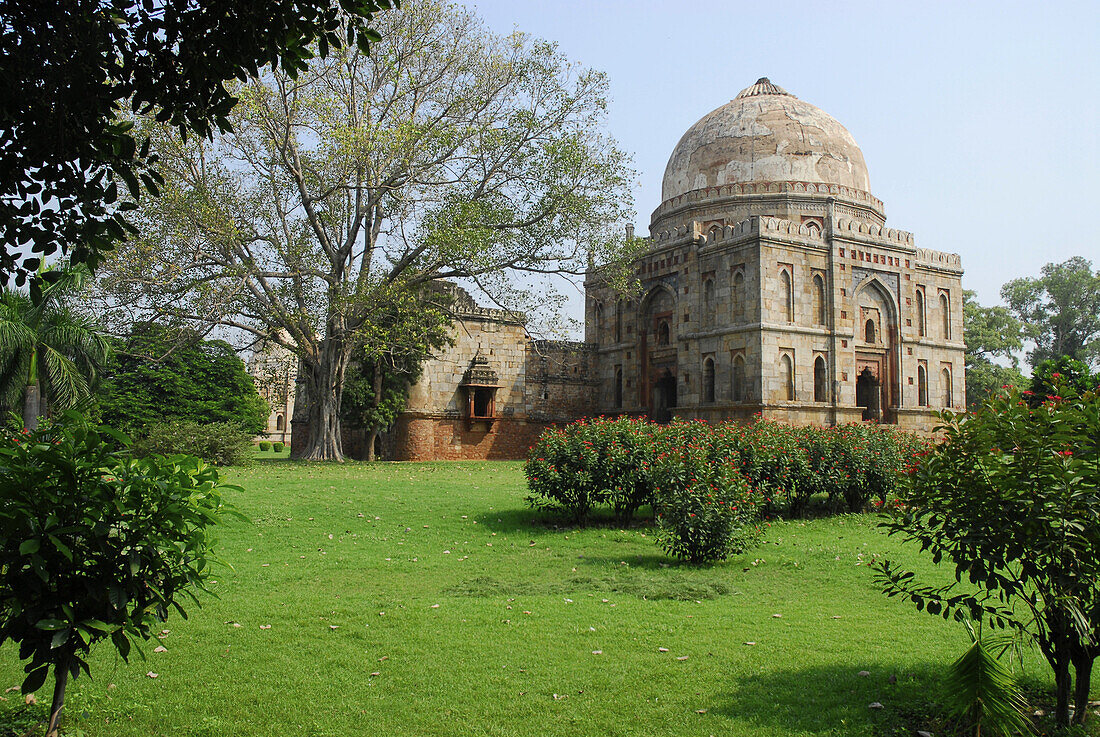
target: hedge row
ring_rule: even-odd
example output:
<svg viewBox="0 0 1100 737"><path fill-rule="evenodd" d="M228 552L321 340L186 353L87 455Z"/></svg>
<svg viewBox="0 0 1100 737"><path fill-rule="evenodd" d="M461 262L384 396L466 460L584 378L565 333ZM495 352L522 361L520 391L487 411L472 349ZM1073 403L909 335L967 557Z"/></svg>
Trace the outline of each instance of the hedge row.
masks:
<svg viewBox="0 0 1100 737"><path fill-rule="evenodd" d="M925 450L925 441L913 435L878 425L847 425L835 427L797 427L761 419L751 424L728 423L713 425L699 421L658 425L644 420L599 418L545 431L531 451L525 468L532 506L562 510L577 522L584 522L596 507L609 506L621 522L627 520L642 506L651 505L658 517L664 546L671 554L694 560L719 559L751 539L761 518L774 514L796 517L804 515L811 499L820 497L831 511L862 511L875 499L883 501L896 490L901 474Z"/></svg>

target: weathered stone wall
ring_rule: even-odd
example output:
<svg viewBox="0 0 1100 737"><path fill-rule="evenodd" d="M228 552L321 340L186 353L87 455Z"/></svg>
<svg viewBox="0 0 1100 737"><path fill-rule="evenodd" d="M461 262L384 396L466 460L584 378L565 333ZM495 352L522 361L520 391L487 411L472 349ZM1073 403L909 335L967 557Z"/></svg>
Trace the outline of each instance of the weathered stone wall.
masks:
<svg viewBox="0 0 1100 737"><path fill-rule="evenodd" d="M593 376L593 360L596 354L593 346L584 343L565 341L532 340L527 343L525 382L527 419L538 422L551 422L566 423L594 413L596 409L596 390L600 380Z"/></svg>
<svg viewBox="0 0 1100 737"><path fill-rule="evenodd" d="M420 461L431 460L495 460L522 459L541 433L551 423L531 422L520 419L499 419L492 422L478 421L471 423L463 419L452 419L406 413L400 416L393 431L394 458L398 460Z"/></svg>

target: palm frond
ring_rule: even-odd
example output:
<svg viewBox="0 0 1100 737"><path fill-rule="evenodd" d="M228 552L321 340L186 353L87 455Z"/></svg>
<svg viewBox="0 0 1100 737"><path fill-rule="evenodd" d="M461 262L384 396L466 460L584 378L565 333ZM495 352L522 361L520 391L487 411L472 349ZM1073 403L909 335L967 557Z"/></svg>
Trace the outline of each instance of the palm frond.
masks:
<svg viewBox="0 0 1100 737"><path fill-rule="evenodd" d="M39 371L45 381L39 381L46 390L45 394L53 405L60 409L67 409L73 406L77 401L90 393L87 382L74 362L68 357L51 347L44 344L40 349L39 364Z"/></svg>
<svg viewBox="0 0 1100 737"><path fill-rule="evenodd" d="M996 735L1033 734L1033 728L1027 712L1027 705L1015 676L986 646L981 637L977 636L968 651L950 666L944 684L947 690L946 705L950 714L961 719L978 734L982 733Z"/></svg>

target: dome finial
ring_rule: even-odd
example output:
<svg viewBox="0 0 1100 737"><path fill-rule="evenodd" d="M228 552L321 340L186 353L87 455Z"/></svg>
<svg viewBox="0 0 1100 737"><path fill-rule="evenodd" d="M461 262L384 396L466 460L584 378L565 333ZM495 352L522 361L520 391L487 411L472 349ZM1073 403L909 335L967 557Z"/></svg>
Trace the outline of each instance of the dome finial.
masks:
<svg viewBox="0 0 1100 737"><path fill-rule="evenodd" d="M754 84L740 92L736 98L743 98L764 95L774 95L793 96L785 90L771 82L768 77L760 77Z"/></svg>

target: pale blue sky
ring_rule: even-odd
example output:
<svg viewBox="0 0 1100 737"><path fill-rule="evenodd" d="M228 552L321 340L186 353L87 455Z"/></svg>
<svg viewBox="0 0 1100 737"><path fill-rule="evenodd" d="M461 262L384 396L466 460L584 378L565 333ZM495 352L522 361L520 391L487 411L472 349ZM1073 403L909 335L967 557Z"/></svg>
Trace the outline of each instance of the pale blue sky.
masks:
<svg viewBox="0 0 1100 737"><path fill-rule="evenodd" d="M638 232L647 233L650 214L660 203L660 181L671 149L690 125L762 76L831 114L850 130L865 155L873 193L885 202L889 226L915 232L917 246L962 254L965 287L975 289L984 305L999 302L999 286L1014 277L1036 275L1043 264L1081 254L1100 265L1100 3L942 2L637 2L561 0L468 0L490 29L504 34L515 28L558 43L568 58L608 73L612 100L607 129L633 155L639 178L635 190Z"/></svg>

